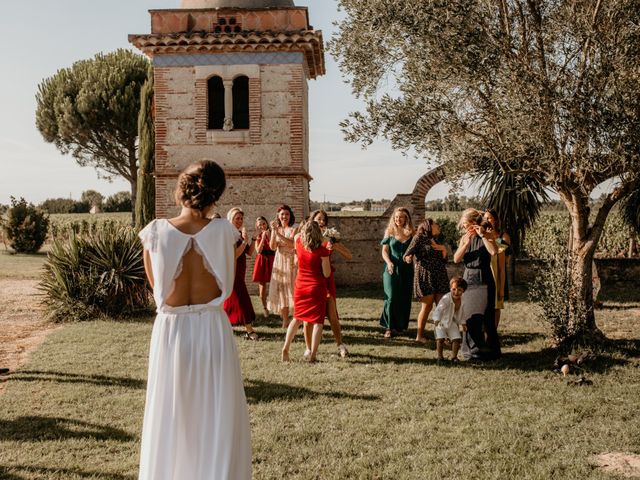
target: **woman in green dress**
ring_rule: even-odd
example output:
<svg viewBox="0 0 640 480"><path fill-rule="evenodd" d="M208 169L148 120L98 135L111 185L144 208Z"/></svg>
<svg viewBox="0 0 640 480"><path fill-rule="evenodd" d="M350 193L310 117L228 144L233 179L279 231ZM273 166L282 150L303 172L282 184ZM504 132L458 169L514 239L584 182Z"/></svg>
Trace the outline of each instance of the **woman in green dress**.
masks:
<svg viewBox="0 0 640 480"><path fill-rule="evenodd" d="M383 274L384 298L384 305L380 323L385 329L384 339L387 339L407 329L409 322L411 308L413 284L413 264L408 264L402 260L414 234L414 230L409 212L406 208L400 207L395 209L385 232L385 236L381 243L382 247L382 257L386 264Z"/></svg>

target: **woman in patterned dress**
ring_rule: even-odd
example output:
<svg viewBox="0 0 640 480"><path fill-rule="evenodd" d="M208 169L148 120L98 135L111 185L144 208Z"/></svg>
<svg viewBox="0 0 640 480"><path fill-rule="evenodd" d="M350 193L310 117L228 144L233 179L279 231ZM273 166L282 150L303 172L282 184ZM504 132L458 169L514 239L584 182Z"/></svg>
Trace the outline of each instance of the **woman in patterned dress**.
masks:
<svg viewBox="0 0 640 480"><path fill-rule="evenodd" d="M418 318L416 341L422 343L426 343L424 331L427 320L434 303L437 304L442 296L449 292L449 281L446 266L447 251L445 246L437 244L435 240L440 233L439 225L434 220L427 218L418 227L417 232L405 253L404 260L409 264L414 261L414 273L413 290L415 298L420 301L421 307Z"/></svg>
<svg viewBox="0 0 640 480"><path fill-rule="evenodd" d="M270 248L276 252L273 265L267 305L269 311L279 313L282 320L282 328L287 328L289 324L289 311L294 304L295 264L294 235L298 232L294 226L295 218L290 206L282 204L277 211L277 219L272 222L271 227Z"/></svg>

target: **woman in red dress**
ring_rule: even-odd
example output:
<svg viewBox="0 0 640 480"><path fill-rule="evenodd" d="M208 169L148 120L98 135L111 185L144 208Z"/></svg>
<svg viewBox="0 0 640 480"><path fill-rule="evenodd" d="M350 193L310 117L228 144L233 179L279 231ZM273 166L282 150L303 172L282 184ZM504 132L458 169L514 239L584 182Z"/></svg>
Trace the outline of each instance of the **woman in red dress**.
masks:
<svg viewBox="0 0 640 480"><path fill-rule="evenodd" d="M294 318L288 327L284 345L282 351L282 361L289 361L289 348L302 321L313 325L311 344L311 352L308 358L310 362L315 362L318 348L321 340L324 321L327 310L328 291L326 279L331 275L331 267L329 258L330 252L323 244L323 238L319 225L315 222L311 221L304 224L300 232L295 238L295 249L298 265L294 293Z"/></svg>
<svg viewBox="0 0 640 480"><path fill-rule="evenodd" d="M270 249L270 234L269 225L265 217L259 216L256 222L256 232L255 243L256 259L253 272L252 279L254 283L258 283L259 287L259 295L263 306L265 318L269 315L267 304L267 290L266 285L270 282L275 254L275 251Z"/></svg>
<svg viewBox="0 0 640 480"><path fill-rule="evenodd" d="M331 261L331 274L327 279L328 296L327 311L327 315L329 322L337 347L339 355L343 358L347 357L349 354L347 349L343 342L341 330L341 326L337 309L337 292L335 280L335 268ZM319 225L324 237L324 245L331 253L336 252L348 261L352 259L352 254L350 250L342 244L338 243L338 239L328 238L328 214L323 210L316 210L311 213L309 219L315 222ZM305 352L305 357L309 356L311 352L311 333L308 323L305 327L305 342L307 349Z"/></svg>
<svg viewBox="0 0 640 480"><path fill-rule="evenodd" d="M227 218L241 233L241 237L236 244L235 254L236 258L236 269L232 294L224 301L224 309L230 321L233 326L245 326L245 338L251 340L258 340L258 336L253 328L252 324L255 319L255 314L245 281L246 267L246 257L253 255L253 242L248 238L246 230L243 227L244 213L240 208L234 207L227 214Z"/></svg>

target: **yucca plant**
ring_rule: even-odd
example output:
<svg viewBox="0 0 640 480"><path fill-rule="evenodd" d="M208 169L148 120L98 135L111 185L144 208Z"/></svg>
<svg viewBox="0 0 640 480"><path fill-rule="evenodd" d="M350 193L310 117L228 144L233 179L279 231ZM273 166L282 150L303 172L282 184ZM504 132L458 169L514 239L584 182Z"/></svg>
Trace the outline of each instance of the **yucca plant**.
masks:
<svg viewBox="0 0 640 480"><path fill-rule="evenodd" d="M44 295L43 304L50 318L59 321L75 321L101 317L122 318L149 308L149 295L146 285L141 246L133 228L125 227L106 226L96 231L83 235L72 234L67 241L55 240L49 254L39 286Z"/></svg>

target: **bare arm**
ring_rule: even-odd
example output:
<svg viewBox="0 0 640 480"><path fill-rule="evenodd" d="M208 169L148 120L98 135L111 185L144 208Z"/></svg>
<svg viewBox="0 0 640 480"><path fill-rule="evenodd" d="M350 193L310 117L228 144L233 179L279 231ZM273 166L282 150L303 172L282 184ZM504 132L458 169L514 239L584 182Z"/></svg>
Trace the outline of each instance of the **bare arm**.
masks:
<svg viewBox="0 0 640 480"><path fill-rule="evenodd" d="M151 260L149 251L145 249L143 252L143 261L146 275L148 280L151 287L152 289L154 286L154 281L152 269L151 264Z"/></svg>
<svg viewBox="0 0 640 480"><path fill-rule="evenodd" d="M382 257L385 262L387 266L387 271L389 274L393 274L394 268L393 262L392 261L389 255L389 246L387 245L383 245L382 250Z"/></svg>
<svg viewBox="0 0 640 480"><path fill-rule="evenodd" d="M506 274L506 256L503 252L498 254L497 259L498 262L499 282L497 295L499 300L504 300L504 293Z"/></svg>
<svg viewBox="0 0 640 480"><path fill-rule="evenodd" d="M434 240L432 238L431 243L431 247L435 250L440 252L442 256L443 260L447 258L447 250L445 246L439 244Z"/></svg>
<svg viewBox="0 0 640 480"><path fill-rule="evenodd" d="M495 241L495 232L492 231L490 232L485 231L480 225L475 225L474 228L478 236L482 239L483 243L489 254L493 256L498 254L498 249L497 244Z"/></svg>
<svg viewBox="0 0 640 480"><path fill-rule="evenodd" d="M338 253L344 258L348 261L350 261L351 260L353 256L351 251L345 246L341 243L336 243L332 244L332 249Z"/></svg>
<svg viewBox="0 0 640 480"><path fill-rule="evenodd" d="M331 257L327 256L325 257L321 257L322 261L322 272L324 277L326 278L330 277L331 273L331 267L330 258Z"/></svg>
<svg viewBox="0 0 640 480"><path fill-rule="evenodd" d="M454 263L459 263L463 261L465 253L466 253L470 245L472 236L470 233L466 233L460 240L458 248L454 254Z"/></svg>

